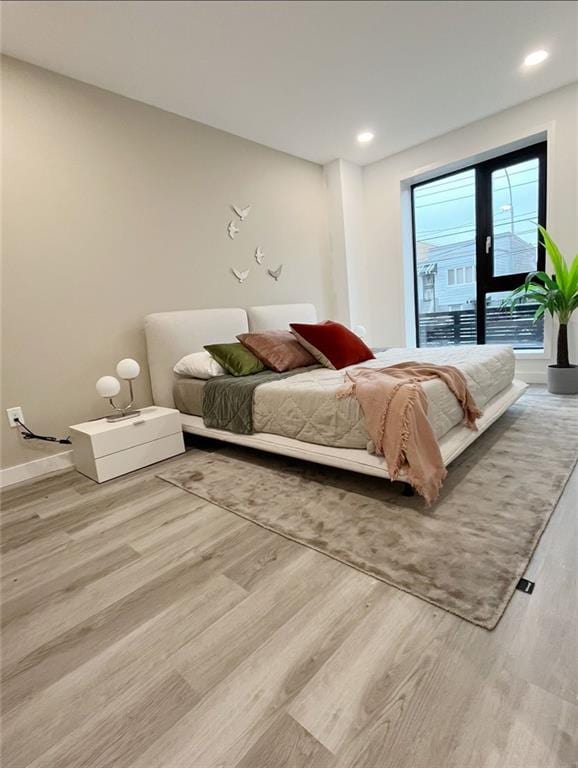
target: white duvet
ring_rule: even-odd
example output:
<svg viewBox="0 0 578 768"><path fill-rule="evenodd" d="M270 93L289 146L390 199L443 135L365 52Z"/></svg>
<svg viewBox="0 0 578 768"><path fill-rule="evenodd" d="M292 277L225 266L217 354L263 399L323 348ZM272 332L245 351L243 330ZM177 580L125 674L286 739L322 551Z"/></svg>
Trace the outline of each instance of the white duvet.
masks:
<svg viewBox="0 0 578 768"><path fill-rule="evenodd" d="M322 368L294 376L290 378L261 385L255 390L253 416L255 431L276 434L318 444L346 448L366 448L369 440L364 424L363 415L355 398L337 399L336 394L343 385L345 369L338 371ZM483 410L485 403L513 383L515 360L512 347L487 346L431 347L419 349L395 348L378 354L376 359L362 363L361 367L379 368L401 362L418 361L456 366L465 374L470 391L479 408ZM441 380L431 380L422 384L428 400L428 417L438 439L462 421L462 410L454 396Z"/></svg>

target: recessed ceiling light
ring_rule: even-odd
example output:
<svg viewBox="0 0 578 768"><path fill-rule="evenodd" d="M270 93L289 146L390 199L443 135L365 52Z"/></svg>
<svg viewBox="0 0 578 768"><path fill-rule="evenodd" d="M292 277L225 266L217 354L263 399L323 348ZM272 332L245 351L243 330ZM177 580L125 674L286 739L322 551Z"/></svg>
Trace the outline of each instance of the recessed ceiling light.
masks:
<svg viewBox="0 0 578 768"><path fill-rule="evenodd" d="M525 57L524 62L524 66L529 67L535 66L545 61L549 57L549 53L545 50L541 49L531 53Z"/></svg>
<svg viewBox="0 0 578 768"><path fill-rule="evenodd" d="M362 144L364 144L368 143L372 141L374 137L374 133L370 131L366 131L359 133L357 136L357 141Z"/></svg>

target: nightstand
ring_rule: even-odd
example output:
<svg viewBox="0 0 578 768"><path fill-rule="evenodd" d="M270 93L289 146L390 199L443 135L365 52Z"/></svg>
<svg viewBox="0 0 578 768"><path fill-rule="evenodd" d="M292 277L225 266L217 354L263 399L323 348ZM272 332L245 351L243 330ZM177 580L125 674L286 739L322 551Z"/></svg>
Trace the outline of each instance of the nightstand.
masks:
<svg viewBox="0 0 578 768"><path fill-rule="evenodd" d="M122 421L112 422L101 419L71 426L70 433L76 470L100 483L184 452L184 443L179 410L153 406L142 409L139 415Z"/></svg>

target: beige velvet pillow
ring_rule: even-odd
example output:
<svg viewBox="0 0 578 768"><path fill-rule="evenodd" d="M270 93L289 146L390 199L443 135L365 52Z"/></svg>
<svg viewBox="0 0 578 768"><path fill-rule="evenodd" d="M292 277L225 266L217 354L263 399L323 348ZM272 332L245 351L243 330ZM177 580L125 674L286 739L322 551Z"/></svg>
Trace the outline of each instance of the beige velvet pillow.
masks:
<svg viewBox="0 0 578 768"><path fill-rule="evenodd" d="M280 330L272 330L259 332L239 334L236 338L267 367L277 372L282 372L316 364L315 358L301 345L290 331Z"/></svg>

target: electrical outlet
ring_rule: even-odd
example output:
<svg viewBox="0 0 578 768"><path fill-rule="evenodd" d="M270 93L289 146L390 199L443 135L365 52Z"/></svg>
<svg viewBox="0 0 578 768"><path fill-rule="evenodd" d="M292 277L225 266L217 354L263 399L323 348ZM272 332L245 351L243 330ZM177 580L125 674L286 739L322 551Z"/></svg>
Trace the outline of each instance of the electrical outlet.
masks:
<svg viewBox="0 0 578 768"><path fill-rule="evenodd" d="M24 422L23 412L21 407L17 407L9 408L7 410L8 420L11 428L15 428L19 426L15 420L17 417L21 423Z"/></svg>

